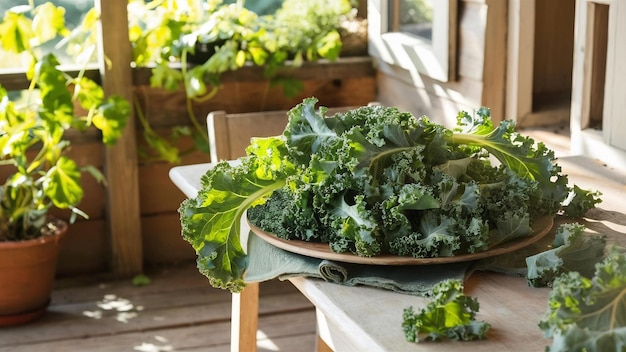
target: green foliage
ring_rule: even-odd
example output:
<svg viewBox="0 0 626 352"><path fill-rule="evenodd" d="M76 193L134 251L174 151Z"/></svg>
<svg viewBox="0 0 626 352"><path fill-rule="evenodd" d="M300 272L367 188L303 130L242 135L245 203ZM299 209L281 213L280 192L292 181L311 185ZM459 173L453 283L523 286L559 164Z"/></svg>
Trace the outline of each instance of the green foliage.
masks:
<svg viewBox="0 0 626 352"><path fill-rule="evenodd" d="M338 30L342 21L354 15L349 0L304 1L300 0L285 0L274 14L258 15L245 7L243 0L228 4L218 0L191 1L187 0L159 1L131 0L128 5L129 23L129 35L133 50L133 62L140 67L152 66L151 86L175 91L183 86L187 99L187 110L194 128L191 132L201 149L206 149L207 141L206 131L194 114L192 104L206 101L214 97L220 86L220 77L224 72L237 70L247 65L256 65L264 68L264 73L272 85L281 84L285 96L294 96L302 90L302 83L292 78L276 76L277 69L287 66L298 67L306 60L337 59L342 46ZM154 133L147 133L143 136L159 158L175 162L179 160L177 149L165 139ZM171 68L171 63L180 63L181 70ZM150 123L144 119L141 123L146 127Z"/></svg>
<svg viewBox="0 0 626 352"><path fill-rule="evenodd" d="M353 15L349 0L333 1L313 1L285 0L275 14L260 16L244 7L244 1L223 5L221 0L193 2L183 0L148 2L141 0L131 0L128 7L130 34L135 63L140 66L178 61L186 64L187 55L196 55L201 64L194 74L217 84L221 73L240 68L247 63L268 67L268 74L295 57L291 64L300 66L303 57L309 60L323 58L332 60L338 58L341 42L337 30L343 20ZM161 82L182 82L190 78L174 75L165 79L169 72L159 72ZM192 98L200 98L204 95L195 87L187 94ZM203 57L198 51L204 48L209 52Z"/></svg>
<svg viewBox="0 0 626 352"><path fill-rule="evenodd" d="M81 176L83 171L95 176L97 180L103 180L101 173L91 166L80 166L66 155L71 143L63 137L68 129L86 130L93 127L101 133L103 142L108 145L113 144L121 135L130 111L129 103L117 96L105 97L102 88L94 82L81 75L75 78L68 76L58 69L59 62L53 54L40 55L41 45L60 36L65 36L69 44L80 33L89 33L94 25L93 21L88 28L79 27L72 33L64 27L64 9L47 2L35 7L21 6L7 10L0 26L0 36L3 49L17 53L25 52L32 59L26 73L31 82L24 105L11 100L6 90L0 86L0 165L12 168L12 172L0 189L0 241L14 241L34 238L42 235L41 229L47 221L48 210L53 207L72 210L72 219L77 215L86 216L77 206L84 194L81 184ZM88 18L93 19L93 13Z"/></svg>
<svg viewBox="0 0 626 352"><path fill-rule="evenodd" d="M594 270L595 264L604 259L606 253L604 253L606 242L605 236L585 234L585 226L575 223L560 225L557 229L552 249L537 254L526 258L527 267L528 267L527 279L530 285L536 287L549 286L555 278L564 273L575 271L583 275L588 277L592 275Z"/></svg>
<svg viewBox="0 0 626 352"><path fill-rule="evenodd" d="M140 286L145 286L150 284L151 283L151 279L146 275L142 274L137 274L139 275L135 275L132 279L132 285L137 287Z"/></svg>
<svg viewBox="0 0 626 352"><path fill-rule="evenodd" d="M240 291L244 286L242 278L247 264L247 258L241 246L239 237L241 216L246 209L263 200L268 195L285 184L285 174L293 173L291 165L282 163L282 159L273 157L284 152L285 144L275 139L257 139L250 148L257 148L259 154L257 158L244 159L240 165L232 166L225 162L218 164L211 172L202 178L202 189L196 198L185 200L179 210L181 216L183 237L191 244L198 254L198 269L208 277L212 286L229 289L235 292Z"/></svg>
<svg viewBox="0 0 626 352"><path fill-rule="evenodd" d="M433 287L433 292L428 305L417 313L411 307L404 309L402 327L408 342L417 342L421 339L428 341L440 341L444 339L466 341L486 339L490 324L474 320L479 308L479 303L475 298L464 295L462 282L458 280L444 280Z"/></svg>
<svg viewBox="0 0 626 352"><path fill-rule="evenodd" d="M552 346L547 349L552 352L567 351L624 351L626 347L626 256L623 248L613 248L607 258L596 265L593 277L585 276L578 272L570 272L559 277L554 281L554 285L549 298L549 309L542 319L539 325L546 337L553 338Z"/></svg>
<svg viewBox="0 0 626 352"><path fill-rule="evenodd" d="M601 197L601 192L597 191L593 191L587 190L582 189L575 184L571 193L571 199L569 199L563 207L564 213L567 216L575 218L579 218L585 215L587 211L595 207L595 205L601 202L600 195Z"/></svg>
<svg viewBox="0 0 626 352"><path fill-rule="evenodd" d="M538 181L538 194L530 194L536 201L541 202L535 207L540 211L550 214L555 212L561 207L561 203L568 194L567 177L560 174L560 167L554 163L554 152L550 150L542 143L536 143L531 138L515 133L515 126L512 121L506 120L496 127L490 122L488 109L482 108L473 116L463 111L457 117L460 127L452 137L454 143L468 145L470 149L482 148L495 157L504 165L521 177Z"/></svg>
<svg viewBox="0 0 626 352"><path fill-rule="evenodd" d="M289 121L282 135L254 140L247 150L248 154L237 167L224 164L208 172L198 198L185 202L181 208L183 235L198 252L201 271L209 274L220 287L228 288L231 279L239 286L245 272L244 253L236 250L239 239L238 226L241 215L247 210L250 221L282 238L329 243L331 250L366 256L392 254L419 257L448 256L480 252L505 242L530 235L532 222L538 216L554 216L568 192L567 181L553 162L553 153L540 144L534 146L533 140L517 135L508 121L495 128L486 115L471 124L459 121L463 132L458 132L385 106L363 107L329 117L324 116L326 108L315 109L316 99L310 98L289 111ZM492 151L504 162L500 165L492 165L488 154ZM236 263L225 263L230 258L236 258Z"/></svg>

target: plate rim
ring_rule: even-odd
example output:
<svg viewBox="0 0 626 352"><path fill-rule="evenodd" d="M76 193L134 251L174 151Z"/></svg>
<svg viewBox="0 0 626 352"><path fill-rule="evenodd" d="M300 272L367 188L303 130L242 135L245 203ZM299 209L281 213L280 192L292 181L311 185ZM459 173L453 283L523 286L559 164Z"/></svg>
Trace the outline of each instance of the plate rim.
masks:
<svg viewBox="0 0 626 352"><path fill-rule="evenodd" d="M554 218L546 215L535 218L532 226L533 232L532 236L528 236L518 239L506 242L495 247L482 252L465 254L455 256L420 258L392 255L385 255L370 257L359 256L351 253L340 253L332 252L328 246L328 243L318 242L309 242L301 240L289 240L280 238L275 235L260 228L253 224L246 218L252 232L266 242L276 247L286 251L314 258L337 261L347 263L377 265L420 265L443 264L470 261L499 255L513 252L517 250L528 246L538 241L547 235L553 227L554 222Z"/></svg>

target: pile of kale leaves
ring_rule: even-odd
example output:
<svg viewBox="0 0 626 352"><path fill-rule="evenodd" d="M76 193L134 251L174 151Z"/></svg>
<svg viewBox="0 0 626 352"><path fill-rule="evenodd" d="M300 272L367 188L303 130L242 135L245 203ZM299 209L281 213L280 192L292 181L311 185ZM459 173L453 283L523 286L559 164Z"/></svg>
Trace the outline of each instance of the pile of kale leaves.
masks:
<svg viewBox="0 0 626 352"><path fill-rule="evenodd" d="M266 138L253 138L239 164L219 163L202 177L202 188L195 198L184 201L180 208L183 236L198 253L198 269L209 278L211 285L237 292L243 288L248 258L240 243L240 221L246 210L251 223L282 238L328 243L333 251L365 256L392 254L419 258L457 255L485 251L504 242L532 235L533 220L540 216L555 216L573 189L555 161L554 153L544 145L516 132L514 123L506 120L494 127L488 109L482 108L472 114L462 112L457 115L458 127L451 129L391 107L368 106L326 117L324 108L316 109L317 99L310 97L289 111L289 121L282 135ZM585 191L580 191L592 205L597 201Z"/></svg>

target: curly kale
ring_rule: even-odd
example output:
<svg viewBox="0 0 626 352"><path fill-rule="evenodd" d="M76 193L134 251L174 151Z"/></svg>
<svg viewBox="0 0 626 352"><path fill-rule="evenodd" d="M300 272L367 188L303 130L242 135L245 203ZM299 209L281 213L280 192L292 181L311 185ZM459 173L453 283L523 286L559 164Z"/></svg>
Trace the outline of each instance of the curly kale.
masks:
<svg viewBox="0 0 626 352"><path fill-rule="evenodd" d="M545 350L553 352L580 351L623 351L626 347L626 255L623 248L613 247L607 257L595 265L595 272L590 276L585 276L578 272L572 271L555 279L549 298L549 308L540 322L539 326L546 337L553 338L552 345Z"/></svg>
<svg viewBox="0 0 626 352"><path fill-rule="evenodd" d="M539 216L554 216L571 190L554 159L554 153L541 144L515 132L513 123L507 120L494 127L487 109L480 109L475 114L459 113L457 129L448 129L424 117L418 118L392 107L368 106L326 117L325 108L315 109L316 100L310 97L289 111L289 121L282 135L268 138L254 138L247 150L247 155L238 166L223 165L208 171L198 197L183 203L180 210L184 236L197 251L199 267L217 286L239 288L246 266L245 256L239 244L239 220L246 210L252 223L283 238L328 243L331 250L366 256L394 254L418 257L449 256L480 252L502 243L532 234L533 220ZM595 202L586 200L586 209Z"/></svg>
<svg viewBox="0 0 626 352"><path fill-rule="evenodd" d="M576 185L575 184L570 194L571 199L568 198L564 203L563 210L565 215L571 217L575 218L579 218L585 215L590 209L594 208L596 204L600 203L601 201L600 197L602 193L598 191L585 190Z"/></svg>
<svg viewBox="0 0 626 352"><path fill-rule="evenodd" d="M529 284L534 287L549 286L555 278L566 272L575 271L586 277L592 276L595 269L596 264L605 258L606 236L602 235L585 234L585 226L577 223L561 224L557 229L552 249L537 254L526 258L527 268L528 266L527 279Z"/></svg>
<svg viewBox="0 0 626 352"><path fill-rule="evenodd" d="M532 234L532 218L546 213L545 205L552 209L552 200L537 202L544 191L538 185L547 181L552 193L567 194L561 184L563 177L553 178L553 154L541 146L534 150L529 138L521 138L512 131L513 125L507 122L496 129L487 117L488 110L479 110L479 117L472 119L461 113L459 134L431 122L426 118L417 119L394 108L379 107L365 107L329 117L315 111L313 101L308 100L290 111L290 121L284 133L289 154L301 167L297 178L291 177L285 189L289 199L305 199L309 201L285 202L283 195L267 201L280 203L275 208L287 216L281 221L270 220L272 227L288 225L290 234L301 228L299 215L313 219L307 236L293 235L286 237L329 242L330 248L337 251L349 251L359 255L370 256L386 253L419 257L449 256L483 251L504 242ZM493 165L485 149L501 159L502 165ZM291 214L299 214L292 225L286 220ZM289 209L291 203L309 210ZM277 235L283 237L284 230L277 230ZM525 165L517 165L521 159Z"/></svg>
<svg viewBox="0 0 626 352"><path fill-rule="evenodd" d="M463 286L461 280L444 280L433 287L433 291L431 299L427 306L416 313L412 307L406 308L403 313L402 327L407 341L412 342L417 342L421 339L428 341L440 341L444 339L468 341L482 339L486 339L490 324L475 320L475 316L479 309L478 299L462 294Z"/></svg>

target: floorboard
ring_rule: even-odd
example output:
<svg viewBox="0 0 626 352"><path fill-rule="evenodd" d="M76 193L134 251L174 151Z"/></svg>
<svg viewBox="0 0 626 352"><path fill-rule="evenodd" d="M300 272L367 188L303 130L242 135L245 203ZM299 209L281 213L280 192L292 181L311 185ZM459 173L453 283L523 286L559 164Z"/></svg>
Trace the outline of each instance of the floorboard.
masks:
<svg viewBox="0 0 626 352"><path fill-rule="evenodd" d="M212 288L192 264L182 267L162 269L149 275L150 284L143 286L133 286L130 280L100 282L80 279L60 280L53 293L48 311L40 320L24 326L0 329L0 352L144 351L148 352L171 351L230 351L230 332L231 296L228 291ZM288 282L272 281L261 284L260 314L258 338L260 351L276 351L313 350L315 343L315 313L312 304Z"/></svg>

